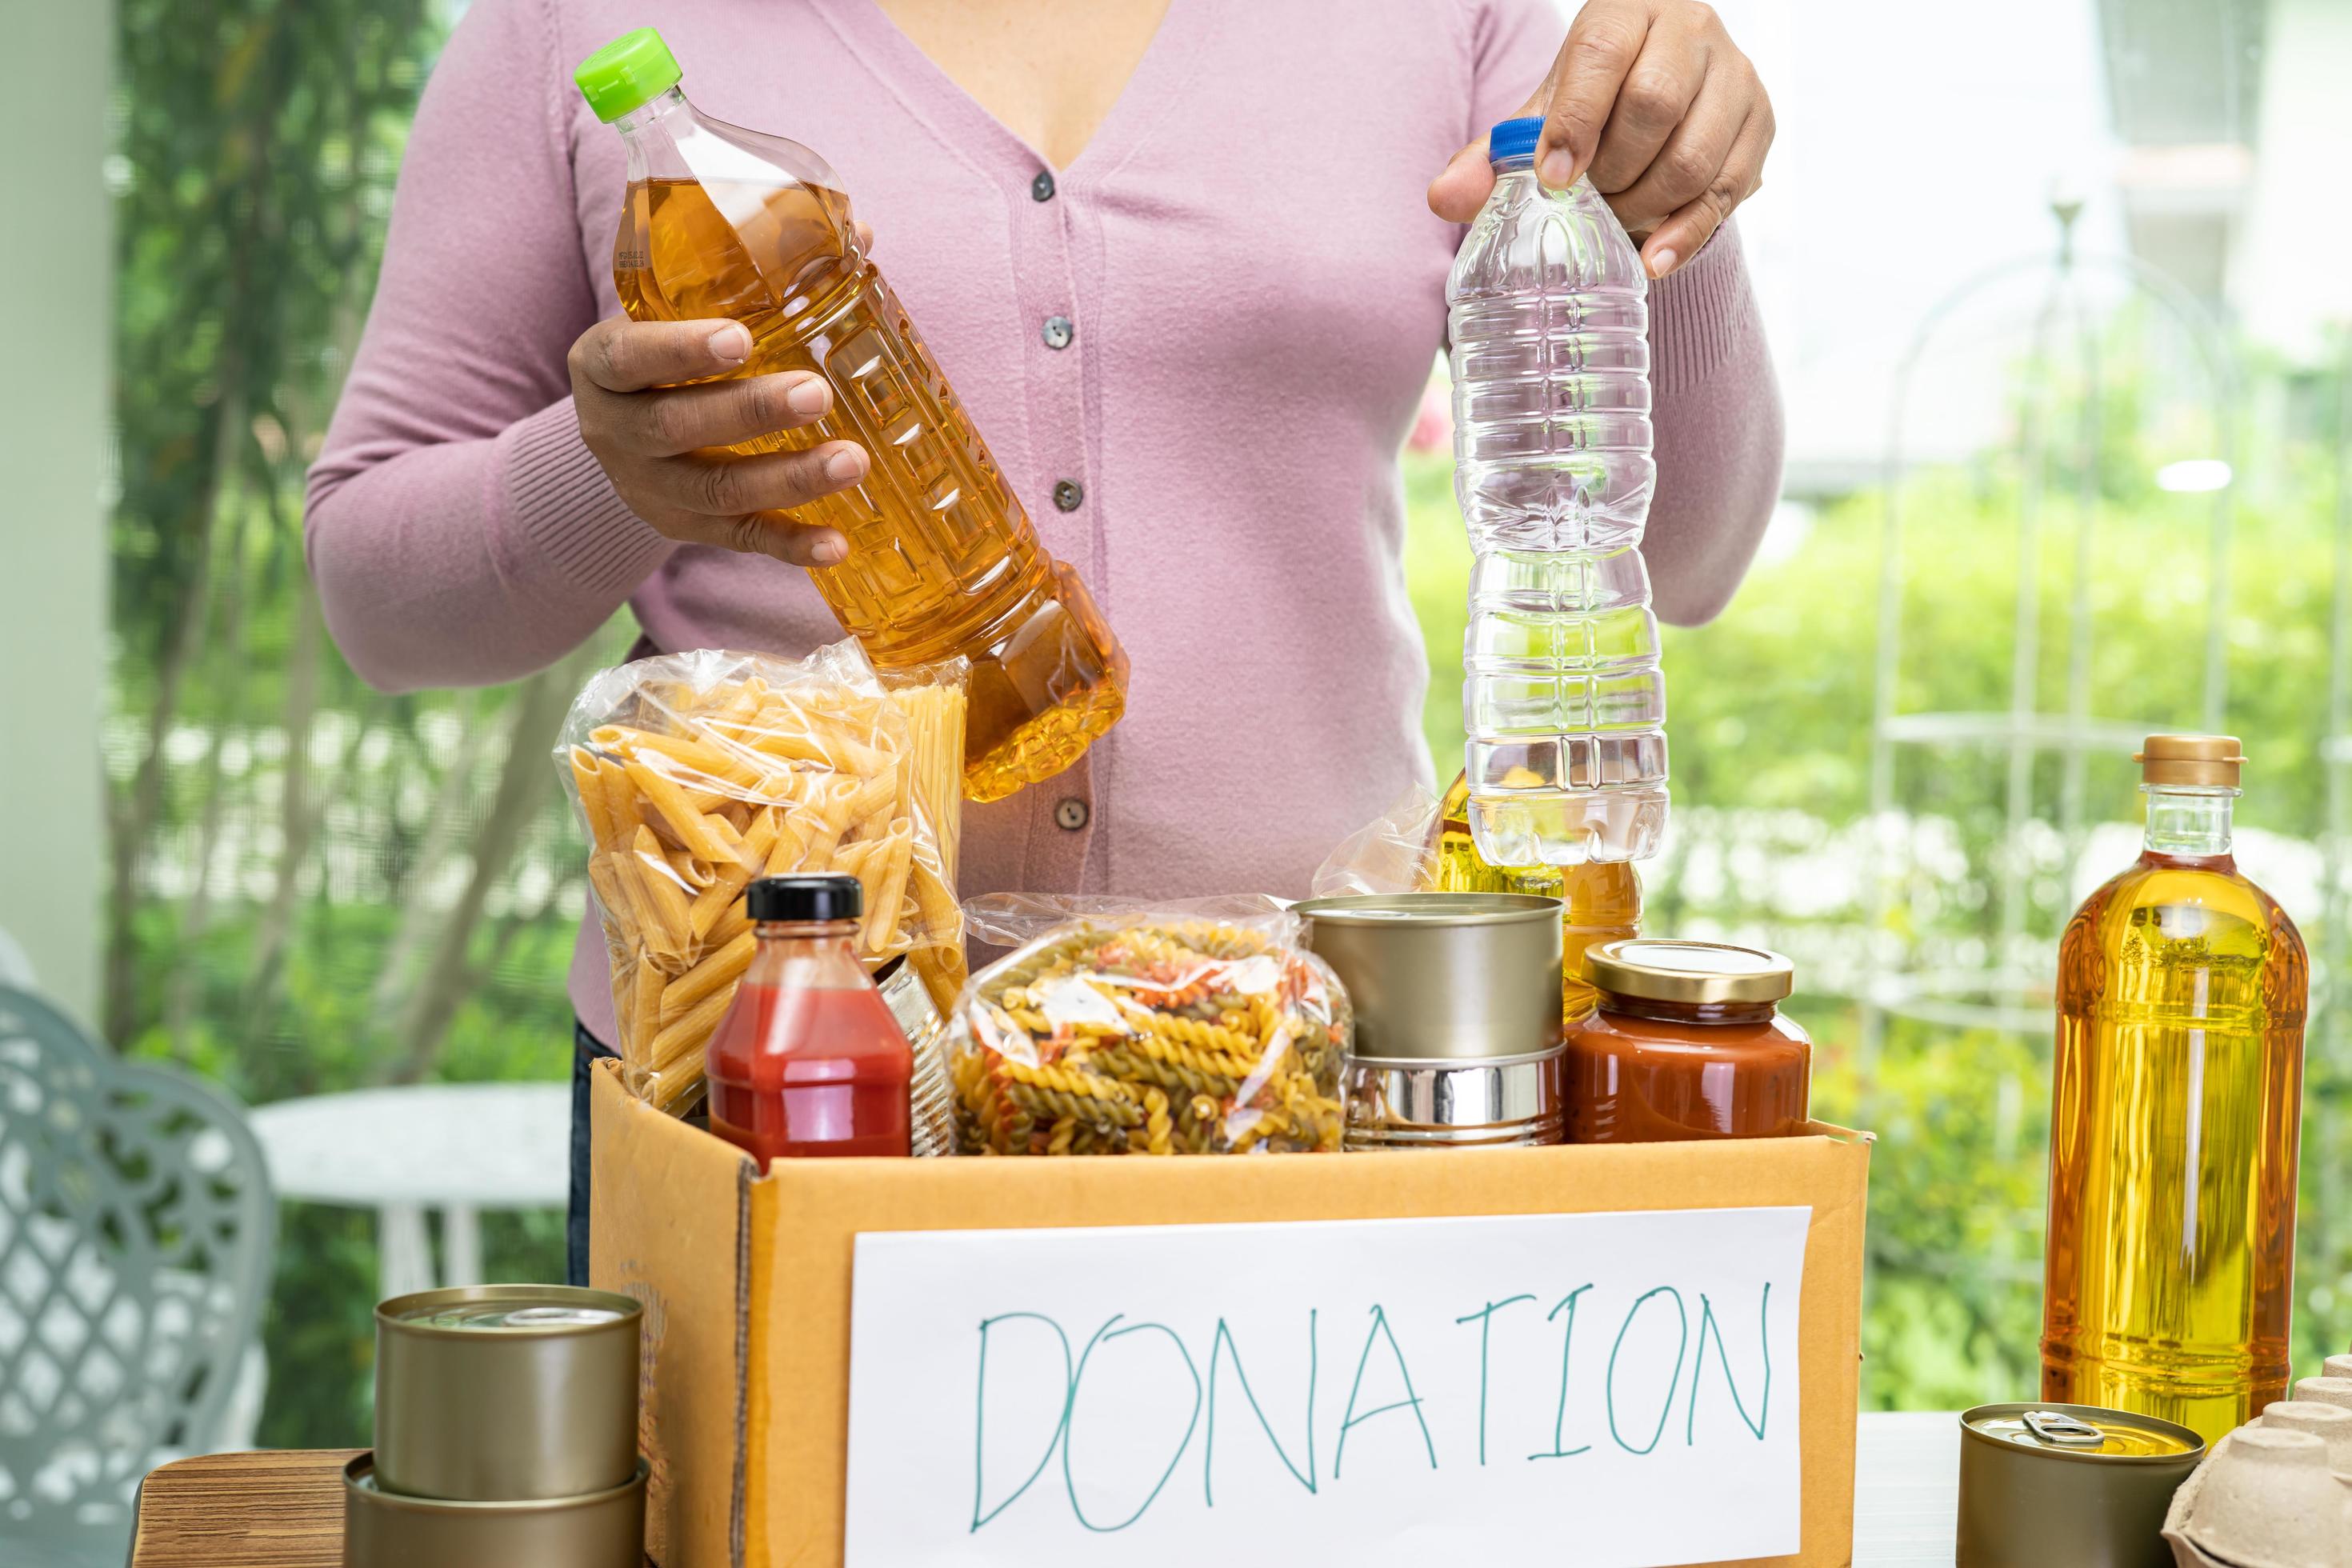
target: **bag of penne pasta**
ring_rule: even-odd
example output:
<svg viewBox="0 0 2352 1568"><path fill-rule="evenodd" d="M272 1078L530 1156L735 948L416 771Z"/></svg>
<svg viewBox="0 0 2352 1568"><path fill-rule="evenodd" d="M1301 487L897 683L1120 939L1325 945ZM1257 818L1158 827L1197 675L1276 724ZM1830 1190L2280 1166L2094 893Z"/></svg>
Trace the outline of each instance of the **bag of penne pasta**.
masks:
<svg viewBox="0 0 2352 1568"><path fill-rule="evenodd" d="M1340 1064L1351 1038L1351 1012L1337 975L1299 943L1299 921L1270 897L1163 903L998 894L973 900L965 913L975 936L1018 949L974 976L959 1003L950 1058L959 1153L984 1155L1142 1154L1337 1152L1341 1146Z"/></svg>
<svg viewBox="0 0 2352 1568"><path fill-rule="evenodd" d="M961 921L953 889L960 816L965 700L962 660L916 674L878 678L855 641L843 640L799 660L709 650L646 658L599 673L571 707L554 755L588 837L590 897L606 939L624 1078L634 1093L676 1113L688 1110L702 1082L704 1047L724 1015L756 946L742 894L754 877L828 871L856 875L865 892L857 950L871 968L902 955L945 1005L965 977Z"/></svg>

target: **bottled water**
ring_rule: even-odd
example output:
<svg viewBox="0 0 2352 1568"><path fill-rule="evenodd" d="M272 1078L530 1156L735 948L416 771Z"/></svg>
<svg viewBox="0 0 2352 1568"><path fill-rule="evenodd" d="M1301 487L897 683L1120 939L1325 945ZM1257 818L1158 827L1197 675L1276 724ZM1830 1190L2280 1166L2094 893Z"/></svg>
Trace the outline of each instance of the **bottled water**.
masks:
<svg viewBox="0 0 2352 1568"><path fill-rule="evenodd" d="M1634 246L1589 182L1556 192L1540 186L1533 169L1539 118L1500 122L1490 136L1496 185L1462 246L1448 283L1457 494L1477 558L1471 584L1464 693L1469 821L1480 852L1496 867L1642 859L1655 852L1667 816L1664 692L1646 568L1639 550L1654 487L1645 277Z"/></svg>

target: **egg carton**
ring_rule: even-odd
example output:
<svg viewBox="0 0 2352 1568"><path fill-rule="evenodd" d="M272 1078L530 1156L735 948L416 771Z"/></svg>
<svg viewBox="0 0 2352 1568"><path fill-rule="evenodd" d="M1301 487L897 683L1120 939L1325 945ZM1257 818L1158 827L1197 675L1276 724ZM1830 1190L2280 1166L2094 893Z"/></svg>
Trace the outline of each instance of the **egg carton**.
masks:
<svg viewBox="0 0 2352 1568"><path fill-rule="evenodd" d="M2226 1435L2174 1494L2162 1531L2179 1568L2352 1568L2352 1376L2305 1379L2294 1386L2295 1399L2271 1404L2257 1419Z"/></svg>

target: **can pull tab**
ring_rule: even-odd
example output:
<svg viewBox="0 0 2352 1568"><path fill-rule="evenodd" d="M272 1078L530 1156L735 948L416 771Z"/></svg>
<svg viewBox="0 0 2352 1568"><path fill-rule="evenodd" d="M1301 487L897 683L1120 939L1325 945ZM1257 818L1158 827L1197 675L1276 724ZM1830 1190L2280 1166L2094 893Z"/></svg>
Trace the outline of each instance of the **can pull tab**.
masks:
<svg viewBox="0 0 2352 1568"><path fill-rule="evenodd" d="M2073 1416L2052 1411L2029 1411L2022 1415L2023 1424L2037 1438L2051 1445L2067 1447L2097 1447L2105 1442L2105 1435L2098 1428Z"/></svg>
<svg viewBox="0 0 2352 1568"><path fill-rule="evenodd" d="M551 1328L593 1326L619 1321L621 1314L607 1309L551 1306L520 1308L506 1315L505 1322L509 1326L520 1328Z"/></svg>

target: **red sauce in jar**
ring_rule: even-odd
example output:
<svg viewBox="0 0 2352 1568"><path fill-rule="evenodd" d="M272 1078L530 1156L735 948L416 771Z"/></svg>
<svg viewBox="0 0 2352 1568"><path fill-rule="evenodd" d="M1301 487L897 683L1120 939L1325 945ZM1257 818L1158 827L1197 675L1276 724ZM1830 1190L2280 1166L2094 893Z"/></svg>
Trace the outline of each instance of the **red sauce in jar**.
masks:
<svg viewBox="0 0 2352 1568"><path fill-rule="evenodd" d="M1802 1131L1809 1119L1811 1040L1800 1026L1778 1015L1776 1003L1791 990L1792 966L1776 953L1723 944L1633 938L1596 947L1588 956L1599 1008L1570 1030L1565 1058L1566 1138L1569 1142L1630 1142L1790 1135Z"/></svg>
<svg viewBox="0 0 2352 1568"><path fill-rule="evenodd" d="M712 1131L748 1152L764 1170L779 1157L909 1155L912 1056L908 1042L853 950L862 902L860 883L845 876L761 878L747 891L747 910L756 922L757 950L706 1053Z"/></svg>

